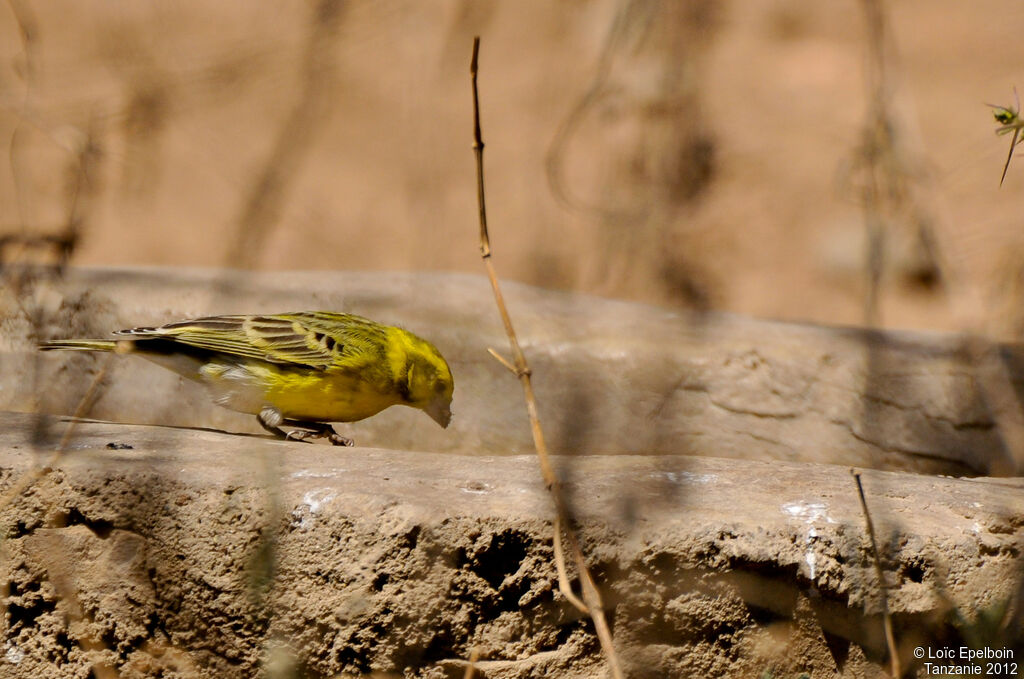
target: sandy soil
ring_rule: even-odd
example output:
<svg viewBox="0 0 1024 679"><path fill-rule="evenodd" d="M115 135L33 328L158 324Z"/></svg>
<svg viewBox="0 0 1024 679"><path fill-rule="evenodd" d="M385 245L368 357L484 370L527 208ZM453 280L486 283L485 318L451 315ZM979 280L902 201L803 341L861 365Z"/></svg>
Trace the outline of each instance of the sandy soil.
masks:
<svg viewBox="0 0 1024 679"><path fill-rule="evenodd" d="M532 456L487 458L368 449L344 450L193 430L94 423L79 426L74 448L28 491L0 511L6 530L0 572L5 584L4 657L0 659L0 676L56 679L114 668L125 679L276 676L459 679L474 646L482 654L477 677L499 679L589 678L608 677L591 625L558 591L552 560L550 506ZM847 469L839 466L674 457L591 456L573 461L576 473L567 485L590 566L599 578L623 666L632 679L679 677L882 677L884 651L877 585L857 494ZM912 649L958 647L976 634L987 648L1020 648L1018 631L955 623L957 612L970 620L994 613L1016 591L1024 514L1019 480L996 483L868 471L863 480L877 530L886 544L885 577L904 664L913 676L929 676ZM31 469L33 416L0 413L0 486L5 489ZM64 424L50 421L55 438L60 435Z"/></svg>

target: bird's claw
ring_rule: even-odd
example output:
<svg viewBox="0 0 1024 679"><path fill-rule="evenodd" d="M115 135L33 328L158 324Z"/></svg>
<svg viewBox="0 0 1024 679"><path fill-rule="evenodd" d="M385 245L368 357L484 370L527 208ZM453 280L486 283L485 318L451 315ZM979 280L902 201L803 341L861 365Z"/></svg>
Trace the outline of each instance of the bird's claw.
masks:
<svg viewBox="0 0 1024 679"><path fill-rule="evenodd" d="M301 442L309 442L307 439L315 437L316 433L312 431L304 430L291 430L286 432L285 433L284 440L291 440Z"/></svg>
<svg viewBox="0 0 1024 679"><path fill-rule="evenodd" d="M265 406L256 417L264 429L286 440L309 442L309 439L322 438L327 438L332 445L349 447L354 446L354 441L337 433L331 425L325 423L298 421L284 418L279 410L272 406ZM282 429L282 423L302 428L287 430Z"/></svg>
<svg viewBox="0 0 1024 679"><path fill-rule="evenodd" d="M322 438L327 438L332 445L350 447L354 446L353 439L342 436L335 431L330 425L324 425L324 429L314 430L294 430L288 431L285 435L285 440L293 440L297 441L310 442L309 439Z"/></svg>
<svg viewBox="0 0 1024 679"><path fill-rule="evenodd" d="M327 435L329 440L332 445L350 447L354 446L354 440L350 438L342 436L333 431Z"/></svg>

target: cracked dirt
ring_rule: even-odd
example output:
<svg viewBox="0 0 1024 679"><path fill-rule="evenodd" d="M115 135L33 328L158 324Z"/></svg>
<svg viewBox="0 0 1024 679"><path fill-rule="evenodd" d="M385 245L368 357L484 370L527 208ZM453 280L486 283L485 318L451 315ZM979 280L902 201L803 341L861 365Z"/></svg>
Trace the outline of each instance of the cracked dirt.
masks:
<svg viewBox="0 0 1024 679"><path fill-rule="evenodd" d="M558 592L551 558L550 507L531 456L479 457L371 449L347 450L180 429L81 423L73 451L1 515L7 528L1 570L7 583L4 676L86 676L94 663L105 662L125 677L248 677L258 672L276 648L307 677L357 676L379 671L413 677L460 677L472 648L481 651L481 677L602 677L604 667L590 625ZM663 456L587 456L574 459L570 494L591 566L604 589L620 652L631 677L746 676L803 671L815 676L876 676L884 653L877 588L855 489L845 467ZM868 471L864 482L885 544L889 602L901 638L918 639L923 630L944 630L949 605L973 614L1013 595L1024 541L1024 492L1019 480L994 483ZM33 456L24 446L33 417L3 415L4 487L29 468ZM112 440L133 447L115 452L106 447ZM49 421L55 437L63 425Z"/></svg>

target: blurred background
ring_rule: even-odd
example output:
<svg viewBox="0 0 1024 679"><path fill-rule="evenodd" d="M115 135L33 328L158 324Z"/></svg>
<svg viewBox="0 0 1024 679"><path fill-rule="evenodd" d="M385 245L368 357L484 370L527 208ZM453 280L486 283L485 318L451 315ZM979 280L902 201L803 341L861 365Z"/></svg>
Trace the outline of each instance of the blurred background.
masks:
<svg viewBox="0 0 1024 679"><path fill-rule="evenodd" d="M974 326L1005 340L1024 332L1024 157L1014 159L1000 188L1010 138L996 136L991 104L1014 106L1014 86L1024 88L1024 3L989 0L847 0L819 4L793 0L563 0L466 0L343 2L336 0L111 2L107 0L8 0L0 5L0 220L4 263L45 260L57 247L73 265L227 266L260 269L452 270L480 273L468 64L473 34L482 35L480 84L489 214L499 273L527 283L683 308L720 309L782 319L951 330Z"/></svg>

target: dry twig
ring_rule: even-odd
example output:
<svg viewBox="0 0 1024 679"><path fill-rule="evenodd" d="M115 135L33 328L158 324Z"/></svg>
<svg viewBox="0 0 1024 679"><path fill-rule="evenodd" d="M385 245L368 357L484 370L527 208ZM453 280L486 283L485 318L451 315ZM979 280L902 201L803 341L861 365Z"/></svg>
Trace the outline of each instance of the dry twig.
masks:
<svg viewBox="0 0 1024 679"><path fill-rule="evenodd" d="M480 655L479 648L474 647L471 652L469 662L466 667L463 679L474 679L476 670L476 665Z"/></svg>
<svg viewBox="0 0 1024 679"><path fill-rule="evenodd" d="M881 0L863 0L868 29L869 61L866 78L869 92L870 112L864 128L858 161L863 165L864 184L861 190L866 230L866 287L864 305L865 325L870 327L880 325L880 295L887 238L886 227L886 216L900 209L906 197L907 171L896 149L896 127L889 104L890 89L885 57L887 52L886 23Z"/></svg>
<svg viewBox="0 0 1024 679"><path fill-rule="evenodd" d="M885 637L890 656L891 667L890 671L894 679L899 679L902 675L898 651L895 640L890 612L888 607L887 586L885 581L872 520L868 509L859 471L851 468L850 472L856 483L862 509L866 522L867 530L870 541L875 570L879 585Z"/></svg>
<svg viewBox="0 0 1024 679"><path fill-rule="evenodd" d="M554 549L560 589L572 603L591 616L598 637L614 678L619 679L623 677L614 648L612 635L606 619L600 593L586 565L579 542L571 526L571 517L558 480L551 464L539 419L537 406L531 380L531 371L520 346L502 294L492 259L486 216L483 163L483 144L481 132L477 80L480 38L475 37L470 68L473 99L474 125L474 150L476 163L480 232L480 248L483 261L508 338L513 357L512 361L502 359L495 351L491 351L520 381L524 394L536 451L545 484L553 500L556 511ZM561 552L560 531L565 526L570 549L581 580L582 602L572 594L565 571L564 557Z"/></svg>

